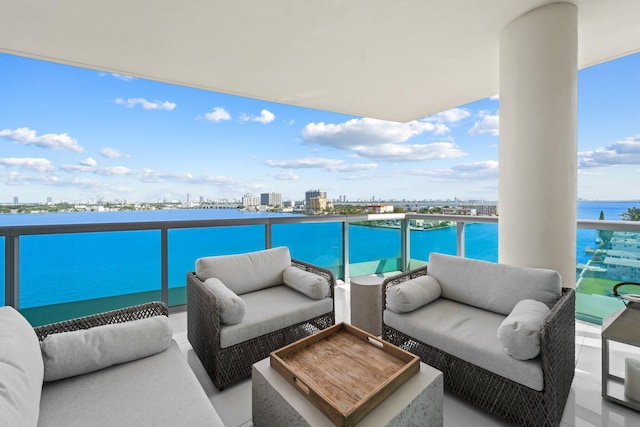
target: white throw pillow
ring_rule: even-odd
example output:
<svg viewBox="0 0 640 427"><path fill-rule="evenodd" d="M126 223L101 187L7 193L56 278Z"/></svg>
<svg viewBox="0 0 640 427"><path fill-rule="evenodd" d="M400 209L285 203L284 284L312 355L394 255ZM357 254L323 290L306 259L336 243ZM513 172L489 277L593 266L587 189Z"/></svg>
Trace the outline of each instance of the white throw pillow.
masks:
<svg viewBox="0 0 640 427"><path fill-rule="evenodd" d="M545 318L550 311L546 304L532 299L526 299L518 302L510 313L501 324L498 329L497 335L506 353L515 358L521 360L526 360L535 358L540 352L540 332L542 324Z"/></svg>
<svg viewBox="0 0 640 427"><path fill-rule="evenodd" d="M220 311L220 319L221 323L230 325L240 323L246 313L246 305L243 299L238 296L223 283L223 282L216 278L210 278L204 281L205 287L212 291L216 297Z"/></svg>
<svg viewBox="0 0 640 427"><path fill-rule="evenodd" d="M10 306L0 307L0 426L36 426L39 416L40 402L44 370L42 357L37 336L29 322L17 311Z"/></svg>
<svg viewBox="0 0 640 427"><path fill-rule="evenodd" d="M283 273L283 278L284 284L310 297L311 298L319 300L324 298L329 294L330 287L326 278L314 273L306 271L296 267L291 266L286 268Z"/></svg>
<svg viewBox="0 0 640 427"><path fill-rule="evenodd" d="M44 360L44 381L53 381L83 374L145 357L167 350L172 339L172 329L167 317L161 315L122 323L104 325L82 330L52 334L46 337L41 343L42 356Z"/></svg>
<svg viewBox="0 0 640 427"><path fill-rule="evenodd" d="M398 313L404 313L413 311L431 302L440 297L441 293L441 289L440 285L436 279L428 275L424 275L401 283L387 290L386 298L387 302L387 307L392 311Z"/></svg>

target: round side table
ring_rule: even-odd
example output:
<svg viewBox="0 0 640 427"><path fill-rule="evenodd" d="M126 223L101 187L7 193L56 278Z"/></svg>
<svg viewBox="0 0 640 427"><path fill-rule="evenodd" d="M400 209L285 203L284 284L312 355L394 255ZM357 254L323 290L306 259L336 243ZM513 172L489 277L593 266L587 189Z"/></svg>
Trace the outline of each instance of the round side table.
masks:
<svg viewBox="0 0 640 427"><path fill-rule="evenodd" d="M375 336L381 336L382 311L381 302L381 286L384 278L376 276L368 275L353 277L350 280L350 300L351 324Z"/></svg>

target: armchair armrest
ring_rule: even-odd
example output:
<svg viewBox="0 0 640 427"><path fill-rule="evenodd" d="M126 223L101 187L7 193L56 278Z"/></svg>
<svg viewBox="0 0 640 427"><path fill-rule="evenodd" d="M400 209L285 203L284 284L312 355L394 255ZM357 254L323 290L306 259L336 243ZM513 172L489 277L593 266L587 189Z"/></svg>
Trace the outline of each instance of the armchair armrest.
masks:
<svg viewBox="0 0 640 427"><path fill-rule="evenodd" d="M214 373L216 369L215 355L220 352L220 336L221 328L219 303L214 293L206 287L202 281L196 276L195 272L187 272L187 329L188 339L209 375L214 379Z"/></svg>
<svg viewBox="0 0 640 427"><path fill-rule="evenodd" d="M35 331L40 341L44 340L48 335L56 333L75 331L104 325L121 323L161 315L168 316L168 308L165 303L157 301L115 310L77 318L59 322L34 328Z"/></svg>
<svg viewBox="0 0 640 427"><path fill-rule="evenodd" d="M554 408L555 413L562 414L575 372L575 289L569 288L562 288L562 295L542 324L540 342L545 392L553 397L549 400L560 407Z"/></svg>

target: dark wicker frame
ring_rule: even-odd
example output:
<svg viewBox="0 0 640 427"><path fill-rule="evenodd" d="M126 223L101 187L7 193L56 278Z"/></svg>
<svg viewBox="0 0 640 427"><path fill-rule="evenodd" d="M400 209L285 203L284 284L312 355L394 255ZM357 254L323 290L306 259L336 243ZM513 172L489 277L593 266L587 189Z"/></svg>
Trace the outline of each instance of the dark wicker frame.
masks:
<svg viewBox="0 0 640 427"><path fill-rule="evenodd" d="M575 372L575 289L563 288L561 297L546 317L541 329L541 356L544 382L544 390L539 392L481 368L407 335L387 325L382 321L382 338L419 356L422 361L443 372L445 389L469 401L483 409L504 419L512 425L527 426L556 426L560 424ZM386 309L386 290L403 282L428 273L424 266L385 280L382 286L382 309Z"/></svg>
<svg viewBox="0 0 640 427"><path fill-rule="evenodd" d="M330 286L330 295L333 300L332 311L299 323L233 346L228 348L220 348L220 333L221 329L219 309L217 300L214 294L206 288L193 272L187 273L187 309L188 339L208 374L217 388L221 391L226 386L241 379L250 377L253 364L269 356L271 352L335 324L335 280L331 271L302 261L292 259L292 265L303 270L318 274L326 278Z"/></svg>
<svg viewBox="0 0 640 427"><path fill-rule="evenodd" d="M169 312L166 304L162 302L151 302L143 304L73 319L46 325L34 328L35 331L40 341L44 340L49 335L57 333L81 330L104 325L121 323L161 315L168 316Z"/></svg>

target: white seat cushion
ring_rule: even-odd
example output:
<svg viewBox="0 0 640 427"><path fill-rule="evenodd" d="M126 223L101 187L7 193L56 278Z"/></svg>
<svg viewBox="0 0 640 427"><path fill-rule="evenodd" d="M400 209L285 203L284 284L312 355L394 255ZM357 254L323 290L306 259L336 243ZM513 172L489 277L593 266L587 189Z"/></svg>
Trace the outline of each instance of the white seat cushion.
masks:
<svg viewBox="0 0 640 427"><path fill-rule="evenodd" d="M172 340L167 350L151 356L79 376L71 377L58 381L45 383L42 393L39 427L64 427L163 426L205 426L220 427L224 425L187 362L176 342Z"/></svg>
<svg viewBox="0 0 640 427"><path fill-rule="evenodd" d="M245 294L242 296L247 308L246 315L241 323L233 325L221 325L220 344L223 349L235 345L327 313L333 311L333 299L327 298L318 300L312 299L301 293L285 285L281 285Z"/></svg>
<svg viewBox="0 0 640 427"><path fill-rule="evenodd" d="M492 312L449 300L442 297L410 313L397 314L388 309L384 311L384 322L395 329L454 356L499 375L538 391L543 390L544 384L540 357L529 360L518 360L506 354L497 336L497 330L505 316Z"/></svg>

